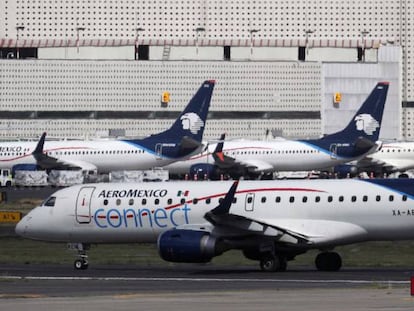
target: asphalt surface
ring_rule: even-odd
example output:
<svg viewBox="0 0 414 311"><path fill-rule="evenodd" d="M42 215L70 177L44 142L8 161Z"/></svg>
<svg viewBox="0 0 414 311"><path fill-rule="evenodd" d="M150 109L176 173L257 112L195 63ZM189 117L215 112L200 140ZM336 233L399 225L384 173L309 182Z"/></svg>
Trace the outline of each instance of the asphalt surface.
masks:
<svg viewBox="0 0 414 311"><path fill-rule="evenodd" d="M187 309L192 310L292 310L414 310L414 300L410 294L410 280L414 272L410 269L345 269L339 272L318 272L309 267L301 267L294 270L281 273L265 273L249 267L237 267L232 269L227 266L201 265L176 265L169 267L126 265L91 266L88 270L77 271L67 265L24 265L2 264L0 268L0 310L100 310L159 310L167 308L171 311Z"/></svg>
<svg viewBox="0 0 414 311"><path fill-rule="evenodd" d="M303 289L349 288L368 287L410 287L410 277L414 275L414 271L400 268L390 269L347 269L337 272L319 272L310 267L299 268L285 272L268 273L260 271L251 267L235 267L208 265L182 265L162 266L108 265L96 266L92 265L86 270L76 270L69 266L63 265L11 265L2 264L0 268L0 279L8 281L1 284L1 291L3 295L23 295L29 293L34 295L51 296L74 296L120 294L128 292L165 292L184 291L188 292L232 290L230 291L248 290Z"/></svg>

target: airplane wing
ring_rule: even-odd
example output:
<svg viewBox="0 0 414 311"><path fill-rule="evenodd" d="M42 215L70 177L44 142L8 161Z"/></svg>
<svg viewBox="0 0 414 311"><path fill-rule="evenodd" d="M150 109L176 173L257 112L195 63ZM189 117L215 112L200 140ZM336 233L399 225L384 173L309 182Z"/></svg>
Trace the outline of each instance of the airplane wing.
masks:
<svg viewBox="0 0 414 311"><path fill-rule="evenodd" d="M96 170L97 168L96 166L90 163L84 161L76 160L66 160L58 159L54 157L50 156L43 152L46 133L44 132L41 137L35 149L32 154L36 161L38 166L44 169L68 170L78 169L87 170Z"/></svg>
<svg viewBox="0 0 414 311"><path fill-rule="evenodd" d="M257 235L272 238L278 242L304 246L313 244L324 245L335 242L337 244L342 241L346 242L347 239L366 234L364 229L351 223L326 220L310 219L282 219L252 218L231 213L230 208L236 192L238 181L236 181L218 206L204 215L205 219L214 226L212 231L220 235L236 236Z"/></svg>
<svg viewBox="0 0 414 311"><path fill-rule="evenodd" d="M223 170L230 170L240 172L246 172L255 173L273 171L273 166L266 162L258 160L252 159L244 161L238 161L234 158L224 154L223 149L224 144L225 134L221 134L220 140L215 149L212 155L216 165Z"/></svg>
<svg viewBox="0 0 414 311"><path fill-rule="evenodd" d="M403 171L414 168L414 161L410 159L400 159L394 158L380 159L373 157L368 156L358 161L357 163L357 167L367 169L377 167L383 167L388 172L392 172Z"/></svg>

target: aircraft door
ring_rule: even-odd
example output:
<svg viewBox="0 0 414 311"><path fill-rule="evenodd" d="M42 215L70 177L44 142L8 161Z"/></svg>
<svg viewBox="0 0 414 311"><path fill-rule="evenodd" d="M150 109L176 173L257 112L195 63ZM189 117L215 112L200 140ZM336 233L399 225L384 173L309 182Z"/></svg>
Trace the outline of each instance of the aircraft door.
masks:
<svg viewBox="0 0 414 311"><path fill-rule="evenodd" d="M157 160L161 160L162 158L162 154L163 144L161 143L157 143L155 147L156 157Z"/></svg>
<svg viewBox="0 0 414 311"><path fill-rule="evenodd" d="M248 193L246 194L245 203L245 211L246 211L250 212L254 210L254 200L255 194L253 193Z"/></svg>
<svg viewBox="0 0 414 311"><path fill-rule="evenodd" d="M88 187L88 186L80 189L79 193L77 198L75 211L76 217L77 222L81 224L87 224L91 222L91 201L92 195L95 189L95 187Z"/></svg>
<svg viewBox="0 0 414 311"><path fill-rule="evenodd" d="M330 147L330 153L331 159L337 159L337 144L331 144Z"/></svg>

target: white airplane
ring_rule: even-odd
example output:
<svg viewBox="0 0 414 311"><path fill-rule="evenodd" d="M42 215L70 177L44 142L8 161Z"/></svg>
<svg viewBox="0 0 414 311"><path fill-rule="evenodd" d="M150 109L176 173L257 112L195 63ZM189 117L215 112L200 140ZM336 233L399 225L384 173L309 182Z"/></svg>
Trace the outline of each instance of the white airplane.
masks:
<svg viewBox="0 0 414 311"><path fill-rule="evenodd" d="M38 240L69 243L77 248L79 257L74 264L76 269L86 269L88 265L86 251L91 243L157 243L160 256L165 260L173 262L206 262L230 249L240 249L247 258L259 261L263 271L278 271L287 269L287 262L311 249L321 250L315 261L318 270L335 271L341 269L342 261L340 255L332 250L335 246L369 241L414 239L414 179L340 179L334 180L240 181L216 181L194 182L189 181L142 183L104 183L72 186L55 192L40 205L32 210L16 225L15 232L22 237Z"/></svg>
<svg viewBox="0 0 414 311"><path fill-rule="evenodd" d="M187 174L203 176L207 176L211 179L218 179L220 175L227 173L236 179L242 176L255 178L262 174L272 173L276 171L306 171L326 169L344 163L361 158L368 154L375 152L382 144L378 140L389 83L383 82L377 84L345 129L316 140L297 140L257 141L245 140L227 141L214 144L209 144L206 150L183 161L176 162L165 167L172 174Z"/></svg>
<svg viewBox="0 0 414 311"><path fill-rule="evenodd" d="M342 176L354 176L357 174L362 172L373 173L377 176L389 175L397 172L399 177L409 177L409 174L405 171L414 169L414 142L395 142L383 143L382 147L378 151L367 156L357 161L353 161L349 163L337 166L334 168L334 172Z"/></svg>
<svg viewBox="0 0 414 311"><path fill-rule="evenodd" d="M383 173L388 174L395 172L404 172L411 169L414 169L414 142L395 142L391 143L384 143L380 150L358 161L357 165L360 170L363 169L375 171L379 170Z"/></svg>
<svg viewBox="0 0 414 311"><path fill-rule="evenodd" d="M18 141L0 143L0 169L7 168L15 170L30 167L38 167L42 169L81 169L85 171L97 171L101 174L116 170L137 170L163 166L167 164L186 157L201 149L201 143L214 86L216 81L205 81L172 126L167 130L140 140L75 140L45 141L45 132L38 143Z"/></svg>

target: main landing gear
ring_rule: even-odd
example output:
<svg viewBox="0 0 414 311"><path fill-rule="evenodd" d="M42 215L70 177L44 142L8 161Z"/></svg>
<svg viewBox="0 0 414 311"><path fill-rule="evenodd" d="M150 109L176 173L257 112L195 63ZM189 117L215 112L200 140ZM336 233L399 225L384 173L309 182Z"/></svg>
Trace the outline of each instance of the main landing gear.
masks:
<svg viewBox="0 0 414 311"><path fill-rule="evenodd" d="M315 259L315 264L316 268L320 271L339 271L342 266L342 261L341 257L338 253L334 252L326 251L328 252L322 252L317 255Z"/></svg>
<svg viewBox="0 0 414 311"><path fill-rule="evenodd" d="M287 267L287 261L293 259L293 257L288 259L287 257L282 254L276 254L269 252L270 253L265 253L259 258L261 270L267 272L277 272L286 271ZM318 254L315 259L315 265L318 271L338 271L342 266L342 261L341 257L338 253L330 251L325 251Z"/></svg>
<svg viewBox="0 0 414 311"><path fill-rule="evenodd" d="M268 254L263 256L260 260L260 267L262 271L269 272L286 271L287 267L287 260L285 256L272 254Z"/></svg>
<svg viewBox="0 0 414 311"><path fill-rule="evenodd" d="M88 261L88 257L86 253L86 251L90 249L90 245L89 244L77 243L68 243L68 248L74 250L78 251L77 258L74 262L74 268L77 270L83 270L87 269L89 265Z"/></svg>

